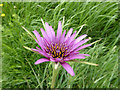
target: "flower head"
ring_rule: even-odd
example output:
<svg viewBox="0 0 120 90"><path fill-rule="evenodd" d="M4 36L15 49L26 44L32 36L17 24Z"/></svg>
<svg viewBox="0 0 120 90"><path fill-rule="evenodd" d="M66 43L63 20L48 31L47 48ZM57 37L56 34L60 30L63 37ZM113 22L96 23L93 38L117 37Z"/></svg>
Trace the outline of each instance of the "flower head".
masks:
<svg viewBox="0 0 120 90"><path fill-rule="evenodd" d="M36 52L37 52L46 57L47 58L42 58L36 61L35 64L39 64L43 62L47 62L49 61L56 62L60 62L60 63L64 68L67 72L73 76L75 75L73 70L69 64L65 62L68 61L76 59L85 59L85 56L90 56L87 54L79 54L79 52L78 51L85 48L89 46L91 46L91 44L89 44L81 46L83 44L89 40L90 39L81 40L83 39L87 36L86 34L81 36L76 39L74 39L76 34L76 31L72 34L73 29L72 28L68 31L67 35L65 29L63 33L62 32L62 25L60 20L58 24L57 35L55 35L55 33L51 25L50 27L48 23L45 23L46 31L46 33L42 28L40 29L43 36L42 38L39 33L35 30L33 32L35 35L37 39L34 40L40 45L41 49L37 47L35 48L37 49L31 49ZM66 35L65 37L65 33Z"/></svg>

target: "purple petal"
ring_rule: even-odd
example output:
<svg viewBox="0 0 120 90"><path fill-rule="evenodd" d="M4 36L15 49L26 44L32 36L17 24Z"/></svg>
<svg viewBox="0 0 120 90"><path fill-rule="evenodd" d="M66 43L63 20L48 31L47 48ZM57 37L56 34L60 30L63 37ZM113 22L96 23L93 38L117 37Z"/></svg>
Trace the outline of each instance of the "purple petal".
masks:
<svg viewBox="0 0 120 90"><path fill-rule="evenodd" d="M81 56L91 56L88 54L78 54Z"/></svg>
<svg viewBox="0 0 120 90"><path fill-rule="evenodd" d="M55 59L56 62L60 62L63 63L63 61L64 63L63 58L62 59L58 58Z"/></svg>
<svg viewBox="0 0 120 90"><path fill-rule="evenodd" d="M55 33L51 25L50 28L52 35L52 40L54 43L55 39Z"/></svg>
<svg viewBox="0 0 120 90"><path fill-rule="evenodd" d="M64 62L63 59L57 58L53 58L51 55L50 57L50 61L55 62Z"/></svg>
<svg viewBox="0 0 120 90"><path fill-rule="evenodd" d="M48 36L45 31L41 28L40 29L44 38L49 42L50 40Z"/></svg>
<svg viewBox="0 0 120 90"><path fill-rule="evenodd" d="M75 74L72 68L68 63L64 62L65 63L61 63L61 64L68 73L72 76L76 75Z"/></svg>
<svg viewBox="0 0 120 90"><path fill-rule="evenodd" d="M49 42L44 38L42 38L44 42L44 46L46 47L49 46L50 42Z"/></svg>
<svg viewBox="0 0 120 90"><path fill-rule="evenodd" d="M71 47L80 41L88 35L85 35L87 34L83 35L72 41L69 46Z"/></svg>
<svg viewBox="0 0 120 90"><path fill-rule="evenodd" d="M77 43L87 36L86 34L84 35L82 35L75 40L75 43Z"/></svg>
<svg viewBox="0 0 120 90"><path fill-rule="evenodd" d="M55 62L57 62L55 60L51 55L50 57L50 61Z"/></svg>
<svg viewBox="0 0 120 90"><path fill-rule="evenodd" d="M78 52L72 52L74 53L70 53L69 56L76 55L80 53Z"/></svg>
<svg viewBox="0 0 120 90"><path fill-rule="evenodd" d="M50 39L51 41L52 39L52 33L49 25L46 21L45 25L46 29L46 32L48 36Z"/></svg>
<svg viewBox="0 0 120 90"><path fill-rule="evenodd" d="M73 29L71 27L67 34L65 38L66 41L71 35L73 30Z"/></svg>
<svg viewBox="0 0 120 90"><path fill-rule="evenodd" d="M75 45L75 40L74 40L68 45L66 46L71 47Z"/></svg>
<svg viewBox="0 0 120 90"><path fill-rule="evenodd" d="M33 32L35 35L38 41L41 41L40 35L35 29Z"/></svg>
<svg viewBox="0 0 120 90"><path fill-rule="evenodd" d="M61 43L65 41L64 40L66 31L65 29L60 40Z"/></svg>
<svg viewBox="0 0 120 90"><path fill-rule="evenodd" d="M68 57L65 58L64 61L67 61L75 59L85 59L85 57L78 54L76 55L72 55Z"/></svg>
<svg viewBox="0 0 120 90"><path fill-rule="evenodd" d="M51 61L45 58L43 58L38 60L34 63L36 64L40 64L41 63Z"/></svg>
<svg viewBox="0 0 120 90"><path fill-rule="evenodd" d="M35 47L38 49L34 49L32 48L33 51L37 52L46 57L49 57L45 52L40 49L41 48Z"/></svg>
<svg viewBox="0 0 120 90"><path fill-rule="evenodd" d="M68 45L73 41L76 34L76 31L72 34L73 35L66 40L67 45Z"/></svg>
<svg viewBox="0 0 120 90"><path fill-rule="evenodd" d="M88 44L84 45L74 50L74 52L76 52L87 47L91 46L93 44Z"/></svg>
<svg viewBox="0 0 120 90"><path fill-rule="evenodd" d="M61 36L62 32L62 25L60 20L58 24L57 34L57 38L58 40Z"/></svg>
<svg viewBox="0 0 120 90"><path fill-rule="evenodd" d="M87 42L89 39L84 39L86 40L83 40L74 45L70 51L72 51L77 48L81 45Z"/></svg>
<svg viewBox="0 0 120 90"><path fill-rule="evenodd" d="M36 30L33 31L34 34L34 33L37 39L37 40L35 40L39 45L42 48L42 50L44 50L44 45L43 44L42 38L40 36L40 34ZM38 41L37 41L38 40Z"/></svg>

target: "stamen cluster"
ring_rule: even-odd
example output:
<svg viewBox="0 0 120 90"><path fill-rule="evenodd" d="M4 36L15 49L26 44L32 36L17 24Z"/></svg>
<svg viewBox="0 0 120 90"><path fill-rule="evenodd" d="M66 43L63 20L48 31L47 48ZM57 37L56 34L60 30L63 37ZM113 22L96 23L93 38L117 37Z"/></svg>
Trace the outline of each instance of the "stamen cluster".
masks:
<svg viewBox="0 0 120 90"><path fill-rule="evenodd" d="M50 45L50 47L47 46L46 48L46 52L50 54L53 58L61 58L61 59L67 56L67 52L68 48L64 45L66 44L59 44L61 43L57 44Z"/></svg>

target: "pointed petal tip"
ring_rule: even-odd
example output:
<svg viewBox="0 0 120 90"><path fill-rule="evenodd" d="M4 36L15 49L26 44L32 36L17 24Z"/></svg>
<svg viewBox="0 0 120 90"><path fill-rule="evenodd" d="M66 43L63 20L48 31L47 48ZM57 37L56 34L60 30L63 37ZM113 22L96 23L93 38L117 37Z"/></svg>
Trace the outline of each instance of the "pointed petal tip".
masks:
<svg viewBox="0 0 120 90"><path fill-rule="evenodd" d="M76 33L78 31L73 32Z"/></svg>
<svg viewBox="0 0 120 90"><path fill-rule="evenodd" d="M40 50L40 48L36 46L37 49Z"/></svg>
<svg viewBox="0 0 120 90"><path fill-rule="evenodd" d="M85 57L81 58L84 59L85 59Z"/></svg>
<svg viewBox="0 0 120 90"><path fill-rule="evenodd" d="M74 70L73 73L68 73L72 76L75 76Z"/></svg>
<svg viewBox="0 0 120 90"><path fill-rule="evenodd" d="M84 34L84 36L89 36L86 34Z"/></svg>
<svg viewBox="0 0 120 90"><path fill-rule="evenodd" d="M33 50L35 49L31 48L32 51L35 51Z"/></svg>
<svg viewBox="0 0 120 90"><path fill-rule="evenodd" d="M35 30L31 32L33 32L33 33L37 31Z"/></svg>
<svg viewBox="0 0 120 90"><path fill-rule="evenodd" d="M85 43L90 40L91 39L85 39Z"/></svg>
<svg viewBox="0 0 120 90"><path fill-rule="evenodd" d="M58 42L60 38L62 33L62 24L60 20L58 23L57 34L57 36Z"/></svg>
<svg viewBox="0 0 120 90"><path fill-rule="evenodd" d="M72 74L71 75L71 76L75 76L75 73L74 73Z"/></svg>
<svg viewBox="0 0 120 90"><path fill-rule="evenodd" d="M80 56L91 56L88 54L80 54Z"/></svg>
<svg viewBox="0 0 120 90"><path fill-rule="evenodd" d="M84 48L91 46L93 44L87 44L83 46L87 46Z"/></svg>
<svg viewBox="0 0 120 90"><path fill-rule="evenodd" d="M61 21L58 22L61 23Z"/></svg>
<svg viewBox="0 0 120 90"><path fill-rule="evenodd" d="M43 28L40 28L40 30L43 30Z"/></svg>
<svg viewBox="0 0 120 90"><path fill-rule="evenodd" d="M46 28L50 26L49 25L46 21L45 23L45 26Z"/></svg>
<svg viewBox="0 0 120 90"><path fill-rule="evenodd" d="M89 46L92 46L92 44L89 44Z"/></svg>
<svg viewBox="0 0 120 90"><path fill-rule="evenodd" d="M45 24L48 24L46 21Z"/></svg>
<svg viewBox="0 0 120 90"><path fill-rule="evenodd" d="M49 25L46 21L45 23L45 26L48 27L49 27Z"/></svg>
<svg viewBox="0 0 120 90"><path fill-rule="evenodd" d="M86 56L90 56L88 53Z"/></svg>
<svg viewBox="0 0 120 90"><path fill-rule="evenodd" d="M41 63L51 61L45 58L42 58L38 60L33 64L37 65L35 64L40 64Z"/></svg>
<svg viewBox="0 0 120 90"><path fill-rule="evenodd" d="M61 63L61 64L66 71L72 76L76 75L75 74L72 68L68 63L65 62Z"/></svg>
<svg viewBox="0 0 120 90"><path fill-rule="evenodd" d="M37 61L34 63L35 65L39 64Z"/></svg>

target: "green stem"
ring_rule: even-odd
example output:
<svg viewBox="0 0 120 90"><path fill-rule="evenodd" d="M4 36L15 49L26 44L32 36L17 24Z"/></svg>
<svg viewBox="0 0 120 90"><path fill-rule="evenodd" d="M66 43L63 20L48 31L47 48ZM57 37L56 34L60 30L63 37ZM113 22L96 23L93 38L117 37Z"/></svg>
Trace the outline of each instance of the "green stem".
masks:
<svg viewBox="0 0 120 90"><path fill-rule="evenodd" d="M52 79L51 88L54 88L55 87L55 83L56 77L58 73L59 69L58 71L58 65L56 69L55 67L55 64L57 63L53 63L53 74Z"/></svg>

